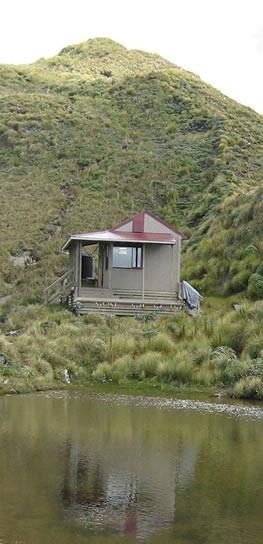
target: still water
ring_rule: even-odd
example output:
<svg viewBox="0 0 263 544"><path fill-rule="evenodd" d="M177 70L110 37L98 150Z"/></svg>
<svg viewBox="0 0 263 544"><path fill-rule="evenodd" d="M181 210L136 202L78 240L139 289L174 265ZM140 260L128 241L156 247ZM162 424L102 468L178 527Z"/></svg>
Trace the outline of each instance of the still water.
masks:
<svg viewBox="0 0 263 544"><path fill-rule="evenodd" d="M212 404L194 401L170 400L93 394L75 391L71 392L50 392L27 396L10 396L0 398L0 544L104 544L140 542L170 544L263 544L263 408L234 405Z"/></svg>

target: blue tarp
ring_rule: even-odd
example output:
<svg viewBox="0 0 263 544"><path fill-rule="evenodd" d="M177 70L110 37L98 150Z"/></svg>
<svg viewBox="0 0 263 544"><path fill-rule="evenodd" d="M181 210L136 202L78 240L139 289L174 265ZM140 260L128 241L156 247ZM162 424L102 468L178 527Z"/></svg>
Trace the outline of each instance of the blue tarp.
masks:
<svg viewBox="0 0 263 544"><path fill-rule="evenodd" d="M181 288L181 295L183 299L186 303L190 310L198 310L200 306L200 302L202 298L202 297L198 291L194 288L187 282L186 281L182 281Z"/></svg>

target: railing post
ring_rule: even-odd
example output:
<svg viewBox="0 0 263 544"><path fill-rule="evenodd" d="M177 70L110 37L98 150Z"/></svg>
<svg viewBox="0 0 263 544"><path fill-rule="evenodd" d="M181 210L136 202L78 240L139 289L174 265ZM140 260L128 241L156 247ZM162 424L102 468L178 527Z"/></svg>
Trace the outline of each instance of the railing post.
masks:
<svg viewBox="0 0 263 544"><path fill-rule="evenodd" d="M56 296L60 296L62 295L63 287L65 286L67 291L71 289L72 285L72 274L73 270L72 269L68 271L62 276L49 285L44 291L43 293L44 297L44 302L48 304L51 300L51 298L55 298ZM65 283L64 282L69 279L70 280ZM52 293L53 291L53 295L52 297Z"/></svg>

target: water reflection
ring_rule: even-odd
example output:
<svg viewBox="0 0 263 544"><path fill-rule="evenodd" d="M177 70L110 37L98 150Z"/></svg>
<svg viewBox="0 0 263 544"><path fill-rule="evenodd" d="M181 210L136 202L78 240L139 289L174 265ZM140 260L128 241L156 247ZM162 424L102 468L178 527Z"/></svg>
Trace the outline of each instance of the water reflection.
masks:
<svg viewBox="0 0 263 544"><path fill-rule="evenodd" d="M50 394L0 399L0 544L45 544L50 542L60 544L105 543L144 541L153 543L216 544L262 544L263 472L262 459L263 437L263 421L245 421L239 417L200 413L196 410L173 408L146 400L98 398L82 394Z"/></svg>
<svg viewBox="0 0 263 544"><path fill-rule="evenodd" d="M137 461L131 462L128 451L124 456L109 459L106 451L98 453L95 446L90 445L88 450L81 449L77 443L69 440L66 445L66 454L63 483L61 491L61 496L65 510L65 515L68 520L92 531L101 532L118 532L128 534L141 539L154 533L162 528L169 527L175 516L175 500L177 487L181 489L191 483L196 459L196 449L192 447L183 447L179 445L176 459L159 450L147 450L147 456L142 468ZM130 464L134 470L129 470Z"/></svg>

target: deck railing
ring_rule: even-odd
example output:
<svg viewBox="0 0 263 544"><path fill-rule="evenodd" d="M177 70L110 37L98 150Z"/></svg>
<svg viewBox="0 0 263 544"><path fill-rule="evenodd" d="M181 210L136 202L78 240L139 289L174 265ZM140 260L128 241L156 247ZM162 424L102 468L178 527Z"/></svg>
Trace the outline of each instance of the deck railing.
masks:
<svg viewBox="0 0 263 544"><path fill-rule="evenodd" d="M51 303L55 301L61 302L62 297L69 295L72 290L74 286L74 271L75 270L71 269L63 275L52 283L45 289L43 293L44 297L44 301L47 303Z"/></svg>

